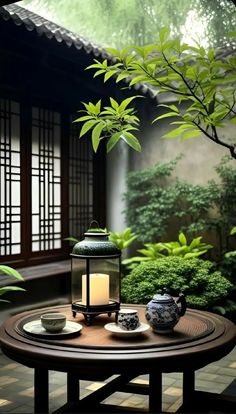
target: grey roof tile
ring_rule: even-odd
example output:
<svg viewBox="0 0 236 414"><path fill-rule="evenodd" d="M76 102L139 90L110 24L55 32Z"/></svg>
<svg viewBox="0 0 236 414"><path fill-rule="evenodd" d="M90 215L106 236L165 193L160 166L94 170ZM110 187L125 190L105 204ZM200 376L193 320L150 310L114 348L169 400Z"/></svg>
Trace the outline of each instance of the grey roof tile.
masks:
<svg viewBox="0 0 236 414"><path fill-rule="evenodd" d="M77 50L84 49L87 54L91 53L95 56L100 56L103 58L109 58L110 56L103 48L77 34L42 17L22 7L15 4L12 4L0 7L0 17L5 20L13 20L16 25L24 25L27 30L31 31L35 30L40 36L44 35L50 39L55 38L58 43L65 43L69 47L74 46Z"/></svg>
<svg viewBox="0 0 236 414"><path fill-rule="evenodd" d="M93 54L94 57L100 57L104 59L112 59L112 56L103 49L103 48L88 40L78 34L48 20L16 4L11 4L0 7L0 18L6 20L13 20L17 26L24 25L27 30L31 31L35 30L39 36L45 35L49 39L55 38L58 43L65 43L69 48L73 46L78 50L84 49L87 54ZM156 99L156 92L143 83L139 83L131 88L153 99ZM128 78L125 82L128 83Z"/></svg>

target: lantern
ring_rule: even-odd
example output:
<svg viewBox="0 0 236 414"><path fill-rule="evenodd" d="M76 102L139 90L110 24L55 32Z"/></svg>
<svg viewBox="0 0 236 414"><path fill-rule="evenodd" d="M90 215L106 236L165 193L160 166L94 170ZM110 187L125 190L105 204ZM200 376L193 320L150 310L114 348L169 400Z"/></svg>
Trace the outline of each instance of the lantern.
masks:
<svg viewBox="0 0 236 414"><path fill-rule="evenodd" d="M84 235L84 240L77 243L74 247L71 255L72 257L72 311L74 318L78 312L83 314L87 325L91 324L95 316L106 313L110 316L114 311L117 315L120 308L120 263L121 251L117 248L115 244L108 239L109 233L104 232L100 229L89 229Z"/></svg>

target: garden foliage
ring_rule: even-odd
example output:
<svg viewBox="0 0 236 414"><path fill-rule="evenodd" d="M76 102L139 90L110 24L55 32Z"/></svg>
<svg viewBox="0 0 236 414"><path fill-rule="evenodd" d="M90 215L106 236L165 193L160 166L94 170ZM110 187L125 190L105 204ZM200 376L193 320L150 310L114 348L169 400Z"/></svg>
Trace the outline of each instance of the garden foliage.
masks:
<svg viewBox="0 0 236 414"><path fill-rule="evenodd" d="M141 256L136 256L123 260L122 264L126 266L127 269L133 269L137 264L144 261L153 260L169 256L179 256L185 259L202 256L204 254L213 247L212 245L202 242L202 236L197 237L192 239L189 245L186 237L181 231L177 241L166 242L152 243L145 243L144 248L136 250L143 255Z"/></svg>
<svg viewBox="0 0 236 414"><path fill-rule="evenodd" d="M231 228L235 225L236 215L236 170L230 162L229 157L224 157L220 163L216 166L216 170L219 177L219 182L212 180L204 185L194 185L174 177L175 166L181 157L176 158L176 159L166 163L158 163L153 167L144 169L139 171L131 172L127 175L127 190L124 196L127 206L124 212L126 217L126 222L138 236L139 241L146 243L155 243L166 235L167 231L173 224L182 231L190 235L195 235L200 234L204 231L209 230L213 231L217 236L219 243L219 247L221 251L226 251L229 246L229 233Z"/></svg>
<svg viewBox="0 0 236 414"><path fill-rule="evenodd" d="M169 139L180 137L185 141L203 134L212 141L228 149L231 156L236 159L236 149L235 142L227 140L219 132L221 128L226 126L226 119L236 123L235 100L236 67L236 60L234 55L223 56L218 53L216 49L206 49L196 42L194 46L184 43L177 36L174 40L170 34L170 30L165 27L159 31L159 39L157 43L143 46L129 46L120 51L113 48L107 49L112 55L113 59L100 62L96 59L87 69L95 70L95 76L103 76L105 82L114 76L117 83L126 80L130 86L143 83L159 94L167 93L174 95L178 103L186 103L183 110L179 105L173 105L160 104L161 109L165 108L165 113L159 114L152 122L157 122L165 118L169 119L173 129L162 137ZM113 148L119 140L123 140L135 150L140 151L140 146L136 136L137 128L139 122L136 117L134 126L134 114L132 108L127 109L127 99L114 107L112 100L110 107L101 107L100 101L95 104L89 103L85 105L86 118L79 119L90 123L90 129L94 151L96 151L101 141L107 139L107 150ZM124 125L120 122L120 114L117 108L126 105L126 117ZM93 112L93 107L100 108L97 112ZM110 125L108 132L109 117L114 129Z"/></svg>
<svg viewBox="0 0 236 414"><path fill-rule="evenodd" d="M181 257L171 257L161 258L154 261L150 261L139 264L129 275L122 279L122 286L121 293L123 303L137 303L146 304L152 297L156 293L161 292L163 288L167 288L168 292L174 296L178 296L180 292L185 293L188 307L203 309L208 309L218 302L224 299L229 293L233 286L219 271L216 271L213 263L207 260L203 260L199 258L193 258L185 260Z"/></svg>
<svg viewBox="0 0 236 414"><path fill-rule="evenodd" d="M20 281L23 281L23 278L19 272L11 267L4 265L0 265L0 277L2 273L6 275L14 278ZM9 292L16 291L22 291L26 290L22 288L17 286L2 286L4 287L0 287L0 296L4 295ZM0 298L0 302L9 302L9 300L3 299Z"/></svg>

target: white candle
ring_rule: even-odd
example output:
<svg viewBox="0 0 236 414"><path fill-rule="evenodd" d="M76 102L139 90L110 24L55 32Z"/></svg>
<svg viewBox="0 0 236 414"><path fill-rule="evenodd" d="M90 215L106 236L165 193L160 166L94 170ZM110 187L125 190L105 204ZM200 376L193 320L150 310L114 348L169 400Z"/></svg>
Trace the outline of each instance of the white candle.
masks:
<svg viewBox="0 0 236 414"><path fill-rule="evenodd" d="M92 305L101 305L108 304L109 302L109 275L107 274L98 274L94 273L96 274L91 274L89 275L90 279L89 304ZM82 304L86 304L87 300L86 277L86 275L82 275Z"/></svg>

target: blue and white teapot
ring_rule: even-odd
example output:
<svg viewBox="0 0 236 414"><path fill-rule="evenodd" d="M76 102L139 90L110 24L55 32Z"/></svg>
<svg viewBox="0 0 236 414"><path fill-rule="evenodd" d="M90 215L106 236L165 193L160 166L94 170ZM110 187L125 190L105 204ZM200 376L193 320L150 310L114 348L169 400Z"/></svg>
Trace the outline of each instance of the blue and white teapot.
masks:
<svg viewBox="0 0 236 414"><path fill-rule="evenodd" d="M186 301L184 295L181 293L176 301L170 295L166 293L160 294L155 294L150 302L146 305L146 309L145 316L149 324L152 328L154 332L160 334L164 334L172 332L174 327L178 322L181 316L185 315L186 309Z"/></svg>

